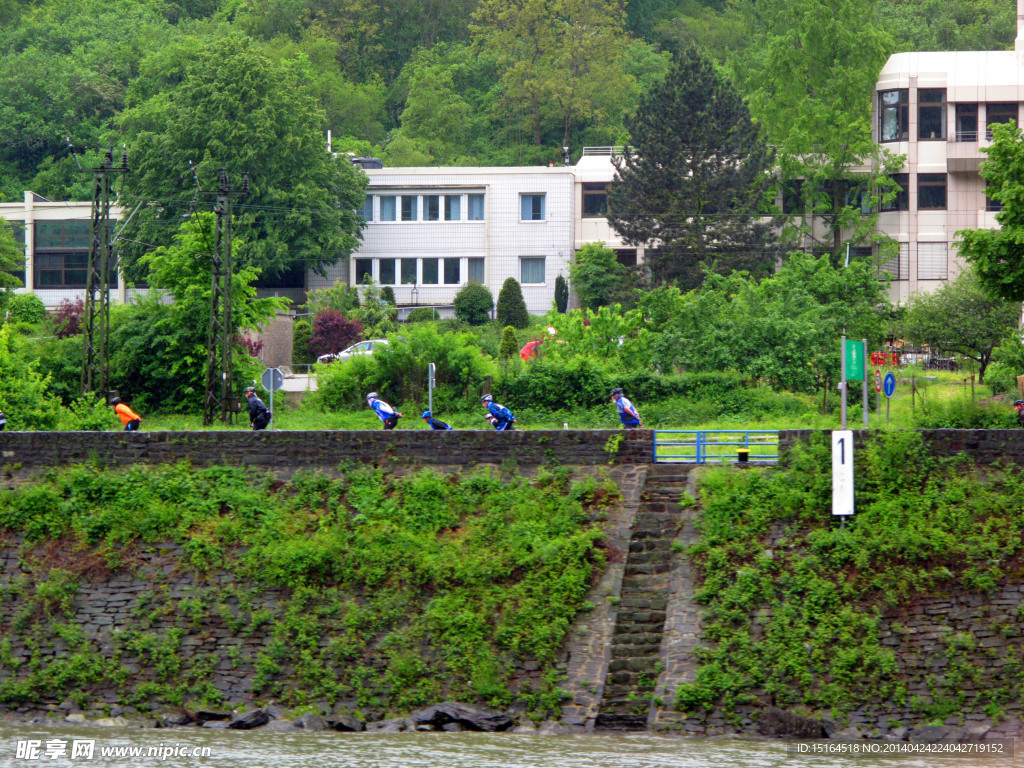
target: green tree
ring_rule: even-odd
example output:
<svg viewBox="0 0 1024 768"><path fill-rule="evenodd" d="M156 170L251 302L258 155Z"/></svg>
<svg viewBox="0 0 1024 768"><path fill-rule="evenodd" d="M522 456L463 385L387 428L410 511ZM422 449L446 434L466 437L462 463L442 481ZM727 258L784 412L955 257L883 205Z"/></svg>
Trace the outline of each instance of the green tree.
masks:
<svg viewBox="0 0 1024 768"><path fill-rule="evenodd" d="M310 315L315 315L321 311L328 309L349 313L360 308L360 299L358 289L350 286L337 280L331 287L312 290L307 293L306 309Z"/></svg>
<svg viewBox="0 0 1024 768"><path fill-rule="evenodd" d="M210 257L214 240L214 214L204 213L186 221L175 235L173 245L161 247L143 257L154 294L112 323L112 378L121 390L145 408L175 411L197 410L202 407L211 288L210 277ZM233 326L236 332L256 329L286 307L287 300L276 298L257 298L253 283L260 273L257 267L238 265L232 277ZM241 345L236 343L233 357L235 381L244 382L259 374L259 362L247 355ZM160 294L167 291L174 301L164 308ZM241 240L235 240L232 247L241 247Z"/></svg>
<svg viewBox="0 0 1024 768"><path fill-rule="evenodd" d="M359 308L350 314L362 324L364 338L382 338L395 331L397 327L397 310L394 304L387 301L382 289L368 277L361 287L362 295Z"/></svg>
<svg viewBox="0 0 1024 768"><path fill-rule="evenodd" d="M508 277L504 282L499 292L496 308L497 322L502 326L511 326L518 329L526 328L529 324L529 317L519 282L514 277Z"/></svg>
<svg viewBox="0 0 1024 768"><path fill-rule="evenodd" d="M621 64L626 41L622 3L614 0L483 0L474 14L471 29L476 50L491 51L497 56L503 100L511 112L524 115L524 125L536 147L542 144L549 127L559 127L562 146L569 146L571 128L578 119L595 117L604 95L624 87L625 76Z"/></svg>
<svg viewBox="0 0 1024 768"><path fill-rule="evenodd" d="M623 286L627 283L628 269L618 262L615 252L599 243L587 243L577 251L570 265L570 278L581 308L595 310L599 307L622 301Z"/></svg>
<svg viewBox="0 0 1024 768"><path fill-rule="evenodd" d="M129 140L134 171L125 177L124 207L156 200L157 205L144 205L126 227L121 253L128 279L138 279L145 273L140 264L146 244L165 244L169 235L166 222L177 220L198 205L209 206L209 198L198 195L188 169L193 160L200 183L213 189L221 168L228 169L236 186L245 172L249 175L252 194L236 208L235 232L241 243L235 257L241 265L252 265L272 277L297 264L320 270L346 256L358 245L363 221L357 212L363 202L366 176L344 158L332 158L324 149L325 116L301 79L286 67L276 67L247 40L227 37L201 47L192 61L186 63L181 83L125 111L118 119Z"/></svg>
<svg viewBox="0 0 1024 768"><path fill-rule="evenodd" d="M499 359L506 360L515 357L519 349L515 328L511 326L505 326L502 332L499 350Z"/></svg>
<svg viewBox="0 0 1024 768"><path fill-rule="evenodd" d="M0 288L3 292L0 296L0 310L4 310L13 294L13 289L23 286L23 282L13 273L22 271L25 267L24 251L13 235L11 226L4 218L0 217Z"/></svg>
<svg viewBox="0 0 1024 768"><path fill-rule="evenodd" d="M293 328L292 364L300 365L309 365L316 362L316 356L309 350L309 342L312 336L313 332L312 324L306 319L295 321Z"/></svg>
<svg viewBox="0 0 1024 768"><path fill-rule="evenodd" d="M989 156L982 164L980 173L986 182L986 195L1004 206L995 216L999 229L963 230L957 232L960 254L972 265L981 286L993 296L1003 299L1019 301L1024 300L1024 137L1019 127L1013 122L1006 124L993 126L993 144L982 150Z"/></svg>
<svg viewBox="0 0 1024 768"><path fill-rule="evenodd" d="M560 274L556 277L554 296L554 302L557 313L565 314L568 306L569 294L568 284L564 276Z"/></svg>
<svg viewBox="0 0 1024 768"><path fill-rule="evenodd" d="M471 282L458 291L453 302L455 315L458 319L471 325L481 325L487 321L494 306L494 299L489 289L479 283Z"/></svg>
<svg viewBox="0 0 1024 768"><path fill-rule="evenodd" d="M608 221L631 244L661 243L660 248L648 250L648 262L656 281L680 280L686 287L700 284L705 264L718 270L749 269L764 275L774 266L773 229L762 217L771 183L772 155L740 96L695 49L689 48L679 54L666 80L643 98L629 126L635 145L614 161L618 172L608 189Z"/></svg>
<svg viewBox="0 0 1024 768"><path fill-rule="evenodd" d="M7 428L13 430L39 430L56 428L62 411L60 400L48 391L49 377L39 372L37 361L26 359L23 340L7 326L0 326L0 376L5 385L0 389L0 408L8 419Z"/></svg>
<svg viewBox="0 0 1024 768"><path fill-rule="evenodd" d="M749 99L751 111L777 150L782 183L797 194L788 196L797 214L788 233L793 238L815 238L815 221L824 223L825 241L814 248L840 254L847 243L859 244L875 238L877 212L881 198L894 192L890 174L897 170L900 160L873 141L870 128L871 100L878 73L891 51L892 42L874 15L876 0L740 0L739 7L751 36L750 46L734 54L730 62L740 87ZM868 173L853 172L854 165L874 168Z"/></svg>
<svg viewBox="0 0 1024 768"><path fill-rule="evenodd" d="M920 293L911 298L904 320L903 337L916 344L929 346L933 353L952 352L973 360L979 364L979 381L983 383L986 368L993 359L993 351L1005 340L1008 333L1017 327L1020 313L1020 302L993 298L985 292L977 276L969 271L942 285L935 293Z"/></svg>

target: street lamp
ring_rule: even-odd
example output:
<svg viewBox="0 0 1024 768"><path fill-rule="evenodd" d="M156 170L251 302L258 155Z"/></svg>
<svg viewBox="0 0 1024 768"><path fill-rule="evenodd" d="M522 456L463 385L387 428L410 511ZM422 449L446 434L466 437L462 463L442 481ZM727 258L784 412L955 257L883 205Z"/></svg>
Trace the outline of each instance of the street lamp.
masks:
<svg viewBox="0 0 1024 768"><path fill-rule="evenodd" d="M419 296L419 292L417 287L415 283L411 291L411 297L413 305L418 305Z"/></svg>

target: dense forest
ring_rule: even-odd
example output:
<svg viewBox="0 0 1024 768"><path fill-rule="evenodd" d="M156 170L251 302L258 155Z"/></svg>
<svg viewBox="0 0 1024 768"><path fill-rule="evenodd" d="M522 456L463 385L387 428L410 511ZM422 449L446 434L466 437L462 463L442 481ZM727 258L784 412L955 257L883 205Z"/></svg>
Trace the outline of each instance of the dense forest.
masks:
<svg viewBox="0 0 1024 768"><path fill-rule="evenodd" d="M674 54L696 45L749 102L769 141L798 151L798 117L838 124L835 118L808 107L807 95L859 112L858 131L865 127L870 86L888 54L902 50L1004 49L1012 45L1016 24L1011 0L542 0L37 0L0 0L0 200L18 200L26 188L52 199L88 199L88 176L80 173L67 143L89 153L109 144L135 146L165 135L194 133L194 113L202 107L205 122L219 105L194 103L190 83L200 71L213 83L225 78L251 78L269 112L255 117L278 123L277 131L334 136L333 149L380 156L391 165L456 164L533 164L561 158L561 146L608 145L628 141L627 120L644 96L667 75ZM193 184L186 167L149 168L180 188Z"/></svg>

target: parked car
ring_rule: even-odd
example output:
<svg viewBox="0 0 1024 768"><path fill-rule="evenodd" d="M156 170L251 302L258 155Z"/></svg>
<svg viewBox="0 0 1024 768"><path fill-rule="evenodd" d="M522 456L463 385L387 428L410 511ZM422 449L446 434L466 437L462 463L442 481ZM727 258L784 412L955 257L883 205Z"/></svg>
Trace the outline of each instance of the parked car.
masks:
<svg viewBox="0 0 1024 768"><path fill-rule="evenodd" d="M361 341L337 353L323 355L317 358L317 363L328 363L338 361L343 362L355 355L367 354L372 353L375 347L379 345L388 345L387 339L375 339L373 340Z"/></svg>

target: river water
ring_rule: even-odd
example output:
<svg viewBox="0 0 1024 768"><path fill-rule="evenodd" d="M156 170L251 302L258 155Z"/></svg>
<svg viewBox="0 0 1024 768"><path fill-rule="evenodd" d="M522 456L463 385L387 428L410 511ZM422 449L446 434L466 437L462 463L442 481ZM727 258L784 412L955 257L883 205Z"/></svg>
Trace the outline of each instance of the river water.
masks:
<svg viewBox="0 0 1024 768"><path fill-rule="evenodd" d="M0 724L0 768L30 768L34 766L104 766L129 768L165 765L222 768L774 768L847 768L916 768L1024 765L1024 760L1003 756L941 757L854 755L797 755L795 746L776 741L717 738L679 738L640 734L590 734L547 736L518 734L447 733L347 734L340 733L240 732L194 728L167 730L4 724ZM208 748L208 756L192 757L191 750ZM71 757L76 740L81 754ZM132 748L140 750L134 757L124 752ZM87 759L88 743L92 741L92 757Z"/></svg>

